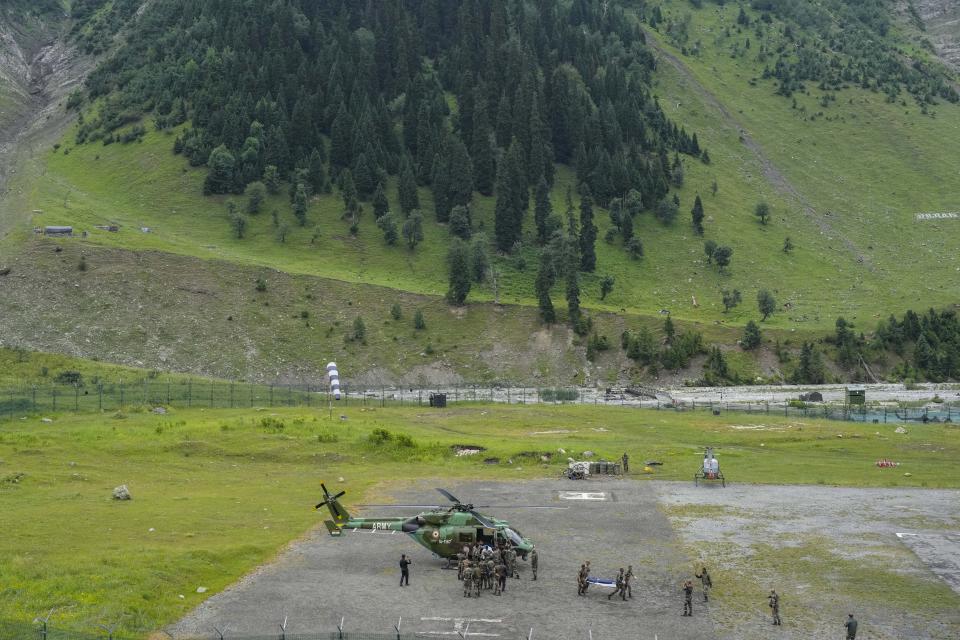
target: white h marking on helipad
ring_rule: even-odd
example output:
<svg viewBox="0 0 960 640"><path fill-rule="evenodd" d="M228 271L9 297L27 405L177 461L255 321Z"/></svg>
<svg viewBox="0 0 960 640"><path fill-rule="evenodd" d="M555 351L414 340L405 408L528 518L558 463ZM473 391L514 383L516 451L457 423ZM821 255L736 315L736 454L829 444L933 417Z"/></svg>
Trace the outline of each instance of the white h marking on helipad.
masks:
<svg viewBox="0 0 960 640"><path fill-rule="evenodd" d="M501 635L497 633L470 631L469 626L474 623L497 624L501 623L502 619L459 618L442 617L421 617L422 622L453 622L453 630L445 631L424 631L415 633L418 636L459 636L464 638L468 636L487 637L498 637Z"/></svg>
<svg viewBox="0 0 960 640"><path fill-rule="evenodd" d="M606 492L586 492L564 491L559 492L559 499L570 500L583 500L602 501L606 500Z"/></svg>

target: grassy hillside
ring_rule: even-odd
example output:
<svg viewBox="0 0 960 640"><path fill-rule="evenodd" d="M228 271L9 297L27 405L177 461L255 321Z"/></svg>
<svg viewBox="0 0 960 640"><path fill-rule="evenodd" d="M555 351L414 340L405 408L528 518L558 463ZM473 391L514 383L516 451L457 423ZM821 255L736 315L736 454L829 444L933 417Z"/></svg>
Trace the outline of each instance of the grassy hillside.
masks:
<svg viewBox="0 0 960 640"><path fill-rule="evenodd" d="M749 57L728 54L736 39L720 35L738 9L708 4L699 11L679 2L665 3L666 13L689 13L702 46L699 56L684 56L661 35L651 33L654 44L677 60L662 58L657 77L661 104L672 118L698 132L713 161L709 166L686 157L679 218L671 228L659 224L649 212L641 214L637 231L647 251L642 261L630 261L618 240L609 246L602 239L610 221L599 213L598 270L582 279L587 306L649 315L667 307L677 318L743 323L756 315L754 296L760 286L773 289L782 309L769 320L776 326L828 327L841 314L867 328L889 313L955 302L960 235L949 232L960 221L917 221L916 213L953 210L960 199L960 185L949 177L958 154L951 142L960 131L960 108L946 103L923 116L915 106L885 103L882 95L851 87L825 108L815 87L792 101L773 94L771 81L747 82L759 76L758 63ZM222 197L206 198L200 195L205 170L191 169L171 151L173 134L150 132L142 143L73 146L70 134L47 159L47 174L33 188L39 224L73 224L92 233L88 242L130 249L151 249L224 260L439 296L447 290L443 263L448 237L445 227L429 221L424 242L414 251L385 245L368 206L357 237L349 235L338 194L314 199L306 228L297 227L285 195L271 200L243 240L232 238ZM536 259L531 240L532 215L527 214L526 271L517 270L514 257L497 259L500 301L532 305ZM729 275L707 265L688 218L695 194L702 196L707 217L705 237L735 248ZM492 235L492 198L476 197L474 225ZM734 287L743 290L746 303L728 315L722 314L719 290ZM284 245L277 241L269 211L276 209L292 230ZM571 174L562 170L553 193L554 211L561 211ZM759 200L769 201L775 214L769 225L760 225L751 213ZM599 301L599 278L608 273L617 279L612 295ZM472 300L492 300L494 287L489 282L471 292ZM120 223L117 235L92 229L93 224ZM420 190L428 221L432 207L428 189ZM786 235L797 248L788 255L781 250ZM392 202L397 194L392 181L389 191Z"/></svg>
<svg viewBox="0 0 960 640"><path fill-rule="evenodd" d="M737 429L724 417L668 413L644 414L644 428L638 428L636 410L612 408L482 406L427 413L417 409L354 409L346 422L329 423L322 411L282 409L268 413L225 410L175 411L168 415L54 416L53 424L0 423L0 505L6 521L17 523L0 540L0 569L6 584L0 595L0 619L28 622L56 605L55 629L120 623L120 633L141 636L171 622L275 554L285 544L318 523L313 508L321 479L346 487L351 504L377 496L377 483L424 477L499 479L556 476L564 463L563 456L546 465L535 461L528 451L592 450L611 459L626 451L663 461L653 478L687 480L706 436L722 456L726 474L738 482L816 483L852 486L960 487L956 467L957 443L951 425L932 425L895 437L886 425L843 425L844 439L836 439L838 424L806 420L802 426L770 415L766 429ZM515 459L515 465L484 465L480 460L455 456L449 447L466 441L488 448L487 455ZM376 427L412 436L413 448L374 444L368 436ZM894 455L913 476L875 469L875 459ZM127 483L134 500L124 503L110 500L111 489ZM560 432L572 424L583 425L579 432Z"/></svg>

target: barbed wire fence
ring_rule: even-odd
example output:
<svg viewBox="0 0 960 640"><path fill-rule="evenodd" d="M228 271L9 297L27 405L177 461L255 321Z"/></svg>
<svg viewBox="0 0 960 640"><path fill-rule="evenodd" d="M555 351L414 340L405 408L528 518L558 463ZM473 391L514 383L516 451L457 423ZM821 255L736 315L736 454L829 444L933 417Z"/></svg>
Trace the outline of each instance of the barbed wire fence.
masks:
<svg viewBox="0 0 960 640"><path fill-rule="evenodd" d="M412 385L368 387L342 384L342 400L333 401L325 384L271 384L185 379L146 378L135 381L102 381L68 384L51 383L14 385L0 391L0 421L47 414L142 411L162 413L168 408L236 408L303 407L332 409L341 407L444 406L448 403L571 404L602 406L625 406L655 410L729 412L879 423L915 421L930 422L953 422L960 417L960 406L944 402L935 408L929 406L900 408L882 404L851 405L832 403L806 403L793 400L749 401L679 401L658 390L645 388L631 390L587 387L550 387L484 383L443 386Z"/></svg>
<svg viewBox="0 0 960 640"><path fill-rule="evenodd" d="M50 622L52 611L43 617L34 619L32 623L0 621L0 637L4 640L135 640L148 635L152 638L165 637L171 640L412 640L440 635L466 640L468 636L487 637L492 634L480 632L470 633L471 622L485 622L480 619L457 619L449 631L410 631L401 616L391 629L378 632L353 631L347 628L343 617L331 630L311 632L288 632L290 620L286 617L277 621L275 631L271 633L250 634L232 630L228 621L218 626L211 626L207 632L178 634L165 630L148 634L124 631L118 622L111 625L101 624L90 630L80 630L57 626ZM537 636L534 626L515 636L515 640L534 640ZM593 640L594 635L592 627L580 634L584 640ZM650 634L651 640L660 640L656 634ZM572 640L578 637L575 633L568 636ZM643 636L637 636L639 640L643 640ZM505 638L512 637L508 633Z"/></svg>

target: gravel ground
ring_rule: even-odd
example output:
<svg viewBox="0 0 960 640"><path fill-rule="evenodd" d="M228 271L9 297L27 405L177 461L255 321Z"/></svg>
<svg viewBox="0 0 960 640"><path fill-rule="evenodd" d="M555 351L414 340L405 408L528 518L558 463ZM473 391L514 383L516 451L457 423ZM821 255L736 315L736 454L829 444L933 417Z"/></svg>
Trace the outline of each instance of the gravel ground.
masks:
<svg viewBox="0 0 960 640"><path fill-rule="evenodd" d="M658 508L654 485L623 480L565 484L549 480L520 483L478 483L445 485L458 497L475 503L569 505L569 510L487 510L510 521L537 544L540 554L539 581L531 581L528 564L521 562L521 579L510 581L506 595L498 598L485 591L480 599L465 599L455 571L443 570L443 562L404 535L354 533L335 540L319 529L282 555L278 561L255 572L230 589L209 599L189 616L167 630L177 638L197 636L212 637L212 626L227 627L235 634L274 633L283 617L288 615L288 634L334 630L342 615L346 630L389 633L402 615L401 630L427 637L453 635L471 620L468 634L494 638L526 638L531 626L537 638L613 638L712 640L716 637L708 610L697 601L694 618L681 618L683 569L690 566L665 516ZM613 578L618 568L630 564L641 570L630 601L607 601L606 591L592 587L584 599L576 595L575 576L581 562L590 558L595 574ZM440 497L433 482L410 485L391 493L399 500L430 504ZM558 490L604 492L604 501L567 501L559 499ZM398 562L401 552L412 556L411 587L398 588Z"/></svg>
<svg viewBox="0 0 960 640"><path fill-rule="evenodd" d="M508 520L536 542L541 555L539 581L532 582L527 564L521 563L521 579L511 581L503 598L485 592L480 599L464 599L454 571L442 569L445 563L402 534L354 533L332 540L321 527L233 587L213 597L168 630L175 638L212 637L214 625L238 635L273 634L286 616L288 634L332 631L343 616L346 631L389 633L402 616L401 631L423 637L456 636L458 631L485 638L524 639L532 626L535 638L656 638L666 640L748 640L773 637L763 605L766 589L775 584L783 598L785 624L774 633L789 640L835 637L848 609L856 612L861 622L861 639L956 639L960 634L960 598L943 585L960 588L960 491L733 485L695 488L688 483L593 480L580 483L541 480L503 483L478 482L444 485L461 499L479 504L536 504L570 506L565 510L486 510ZM596 575L613 577L618 567L632 563L638 575L632 602L608 601L603 590L592 588L587 598L576 597L575 570L584 559L591 559ZM681 618L680 583L701 558L711 564L716 590L707 607L695 596L695 618ZM812 549L814 573L824 571L824 585L815 574L807 583L797 582L789 571L776 566L777 551L791 548ZM400 502L433 503L440 497L433 488L443 483L423 481L385 491ZM870 568L869 579L851 586L826 574L843 562ZM398 588L397 561L402 552L413 558L410 588ZM603 500L562 500L560 491L603 493ZM935 595L935 603L916 602L908 592L917 584ZM368 509L370 515L394 510ZM877 602L893 592L890 603ZM357 497L347 495L347 509Z"/></svg>
<svg viewBox="0 0 960 640"><path fill-rule="evenodd" d="M960 638L960 490L860 489L807 486L728 485L725 489L713 486L696 488L685 483L656 483L660 500L688 548L694 549L730 573L757 584L760 604L754 617L733 615L718 605L717 620L723 638L769 638L769 627L764 616L762 596L771 585L776 585L787 610L794 614L776 634L785 638L835 637L849 609L860 618L862 638ZM913 606L902 605L899 598L882 587L901 583L926 585L939 580L953 588L955 594L941 588L933 601ZM809 581L797 582L792 567L778 567L778 554L791 547L817 550L812 561L824 575L813 575ZM851 566L876 580L876 585L857 584L857 577L844 571Z"/></svg>

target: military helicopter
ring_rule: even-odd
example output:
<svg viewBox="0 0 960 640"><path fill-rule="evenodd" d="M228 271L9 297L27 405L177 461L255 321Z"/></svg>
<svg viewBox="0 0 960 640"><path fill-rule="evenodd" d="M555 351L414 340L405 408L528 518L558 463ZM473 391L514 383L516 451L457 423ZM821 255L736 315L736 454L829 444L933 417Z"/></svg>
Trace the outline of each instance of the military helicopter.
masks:
<svg viewBox="0 0 960 640"><path fill-rule="evenodd" d="M359 507L402 508L422 508L428 510L413 516L363 517L352 517L339 502L345 491L332 495L321 482L324 498L315 508L327 507L333 519L323 521L331 536L340 536L344 530L363 530L400 532L408 534L420 544L438 556L451 560L455 558L465 545L472 545L477 542L494 545L502 541L511 544L521 558L526 559L528 553L534 549L534 543L506 521L477 512L472 504L464 503L445 489L436 489L453 504L447 505L367 504ZM500 508L567 509L567 507L518 505L508 506ZM478 508L491 508L491 505L478 505Z"/></svg>

